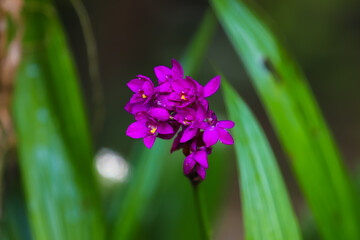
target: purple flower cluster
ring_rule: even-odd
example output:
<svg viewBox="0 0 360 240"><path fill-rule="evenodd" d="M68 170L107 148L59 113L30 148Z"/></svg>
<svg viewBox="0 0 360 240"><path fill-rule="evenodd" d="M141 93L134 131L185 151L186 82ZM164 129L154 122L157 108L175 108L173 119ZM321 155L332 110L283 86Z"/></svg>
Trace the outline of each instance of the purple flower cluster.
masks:
<svg viewBox="0 0 360 240"><path fill-rule="evenodd" d="M172 145L171 152L182 149L186 157L183 166L184 174L194 179L204 180L208 166L207 155L211 153L213 145L219 141L225 144L233 144L233 139L226 129L234 128L234 122L228 120L222 121L218 121L216 115L210 108L206 98L214 94L218 89L220 85L220 76L215 77L203 86L189 76L184 77L183 69L179 63L173 59L171 69L165 66L158 66L154 68L155 74L158 80L159 86L155 87L152 81L148 77L141 75L130 81L127 85L134 93L130 100L125 107L126 111L134 115L136 121L129 126L126 133L129 137L136 138L142 138L146 147L151 148L155 141L156 137L164 139L170 139L177 134Z"/></svg>

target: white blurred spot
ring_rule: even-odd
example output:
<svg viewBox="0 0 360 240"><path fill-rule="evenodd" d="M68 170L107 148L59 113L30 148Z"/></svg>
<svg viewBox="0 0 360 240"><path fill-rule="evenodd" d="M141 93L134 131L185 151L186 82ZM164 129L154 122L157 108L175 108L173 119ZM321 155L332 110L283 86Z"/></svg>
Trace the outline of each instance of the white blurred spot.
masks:
<svg viewBox="0 0 360 240"><path fill-rule="evenodd" d="M96 166L97 170L102 177L112 181L118 182L122 182L125 181L128 175L129 170L129 166L128 164L122 156L115 152L111 150L106 148L102 148L96 155Z"/></svg>

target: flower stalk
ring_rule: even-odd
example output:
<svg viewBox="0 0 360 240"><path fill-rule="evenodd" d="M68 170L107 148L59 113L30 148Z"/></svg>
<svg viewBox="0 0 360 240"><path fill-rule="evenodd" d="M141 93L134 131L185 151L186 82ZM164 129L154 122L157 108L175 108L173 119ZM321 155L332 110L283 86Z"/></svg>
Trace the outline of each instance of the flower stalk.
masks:
<svg viewBox="0 0 360 240"><path fill-rule="evenodd" d="M193 189L193 193L195 202L195 206L196 212L198 219L200 229L200 233L203 240L210 240L211 238L209 223L207 222L207 218L208 219L206 215L205 206L202 200L202 196L198 185L192 184Z"/></svg>

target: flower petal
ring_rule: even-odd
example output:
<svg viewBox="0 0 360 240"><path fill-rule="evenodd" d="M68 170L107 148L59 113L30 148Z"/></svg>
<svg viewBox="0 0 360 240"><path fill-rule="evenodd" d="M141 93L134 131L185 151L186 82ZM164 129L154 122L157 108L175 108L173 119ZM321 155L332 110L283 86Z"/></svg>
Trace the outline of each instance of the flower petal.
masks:
<svg viewBox="0 0 360 240"><path fill-rule="evenodd" d="M172 127L167 123L163 122L162 122L158 123L158 125L157 132L161 134L170 134L174 133L174 131Z"/></svg>
<svg viewBox="0 0 360 240"><path fill-rule="evenodd" d="M143 85L143 89L144 93L146 96L150 96L153 92L153 90L154 88L152 83L148 81L146 81Z"/></svg>
<svg viewBox="0 0 360 240"><path fill-rule="evenodd" d="M220 76L216 76L207 83L204 88L204 97L208 97L215 93L218 89L220 85L221 80L220 77Z"/></svg>
<svg viewBox="0 0 360 240"><path fill-rule="evenodd" d="M219 135L220 142L224 143L222 144L230 145L234 143L233 137L224 129L220 128L217 128L217 131Z"/></svg>
<svg viewBox="0 0 360 240"><path fill-rule="evenodd" d="M154 118L159 120L164 121L168 120L170 116L169 112L166 109L162 108L153 108L148 111L148 113L149 115Z"/></svg>
<svg viewBox="0 0 360 240"><path fill-rule="evenodd" d="M164 82L166 83L162 83L159 87L159 91L163 93L168 93L172 92L172 90L170 82Z"/></svg>
<svg viewBox="0 0 360 240"><path fill-rule="evenodd" d="M207 112L203 106L201 105L199 105L197 111L197 118L199 121L203 121L207 116Z"/></svg>
<svg viewBox="0 0 360 240"><path fill-rule="evenodd" d="M173 138L176 134L178 131L180 127L180 125L174 125L176 126L169 125L173 128L172 129L173 132L169 134L162 134L160 133L156 136L159 138L168 140ZM178 140L179 143L180 139L180 137ZM162 124L161 122L160 124Z"/></svg>
<svg viewBox="0 0 360 240"><path fill-rule="evenodd" d="M151 148L153 145L156 139L156 137L152 135L148 136L147 136L143 138L143 141L146 147L150 149L151 149Z"/></svg>
<svg viewBox="0 0 360 240"><path fill-rule="evenodd" d="M190 173L195 165L196 164L195 160L190 156L192 155L190 155L186 157L183 164L183 170L185 175L191 174Z"/></svg>
<svg viewBox="0 0 360 240"><path fill-rule="evenodd" d="M182 67L179 62L174 59L172 59L172 75L174 79L183 78L183 71Z"/></svg>
<svg viewBox="0 0 360 240"><path fill-rule="evenodd" d="M197 151L196 153L195 151L193 158L202 166L207 169L208 167L207 155L205 151Z"/></svg>
<svg viewBox="0 0 360 240"><path fill-rule="evenodd" d="M184 88L185 88L189 89L194 88L195 91L197 87L197 81L188 76L186 76L186 78L181 80L181 82Z"/></svg>
<svg viewBox="0 0 360 240"><path fill-rule="evenodd" d="M221 120L223 121L218 121L217 124L217 126L223 128L229 128L227 129L232 128L236 125L235 124L233 121L227 120Z"/></svg>
<svg viewBox="0 0 360 240"><path fill-rule="evenodd" d="M199 121L198 126L200 129L205 129L209 127L209 123L202 121L204 122L200 122Z"/></svg>
<svg viewBox="0 0 360 240"><path fill-rule="evenodd" d="M159 84L161 84L168 81L169 78L172 74L172 70L165 66L158 66L154 68L154 70L155 74L158 79Z"/></svg>
<svg viewBox="0 0 360 240"><path fill-rule="evenodd" d="M144 98L142 98L139 94L135 94L131 97L130 102L133 103L137 103L144 102Z"/></svg>
<svg viewBox="0 0 360 240"><path fill-rule="evenodd" d="M132 113L135 114L139 112L145 111L145 112L149 110L150 107L146 104L134 104L133 108L132 109Z"/></svg>
<svg viewBox="0 0 360 240"><path fill-rule="evenodd" d="M127 85L134 93L138 93L138 92L143 89L142 88L143 84L147 81L146 80L139 78L135 78L137 79L133 79L127 83Z"/></svg>
<svg viewBox="0 0 360 240"><path fill-rule="evenodd" d="M204 131L203 139L206 145L206 147L209 147L217 143L218 139L219 139L218 132L217 132L215 127L213 126L212 126L208 128Z"/></svg>
<svg viewBox="0 0 360 240"><path fill-rule="evenodd" d="M147 81L152 82L150 78L146 76L140 74L138 75L137 76L137 77L143 79Z"/></svg>
<svg viewBox="0 0 360 240"><path fill-rule="evenodd" d="M129 102L125 105L124 109L131 114L132 114L132 111L133 103Z"/></svg>
<svg viewBox="0 0 360 240"><path fill-rule="evenodd" d="M173 90L177 93L180 93L186 89L184 87L181 80L178 80L176 81L171 82L171 86Z"/></svg>
<svg viewBox="0 0 360 240"><path fill-rule="evenodd" d="M131 123L126 132L126 135L132 138L140 138L144 137L148 135L148 131L146 127L145 122L141 121L136 121L138 122Z"/></svg>
<svg viewBox="0 0 360 240"><path fill-rule="evenodd" d="M170 153L171 153L179 149L180 149L181 144L180 141L181 138L184 131L182 129L182 132L181 130L175 138L172 145Z"/></svg>
<svg viewBox="0 0 360 240"><path fill-rule="evenodd" d="M180 141L182 143L189 141L190 139L194 137L198 130L198 128L192 128L188 127L184 132Z"/></svg>
<svg viewBox="0 0 360 240"><path fill-rule="evenodd" d="M204 180L205 180L206 174L206 169L200 165L197 165L197 169L196 169L199 176Z"/></svg>
<svg viewBox="0 0 360 240"><path fill-rule="evenodd" d="M168 96L168 100L175 101L181 101L181 97L175 92L173 92Z"/></svg>

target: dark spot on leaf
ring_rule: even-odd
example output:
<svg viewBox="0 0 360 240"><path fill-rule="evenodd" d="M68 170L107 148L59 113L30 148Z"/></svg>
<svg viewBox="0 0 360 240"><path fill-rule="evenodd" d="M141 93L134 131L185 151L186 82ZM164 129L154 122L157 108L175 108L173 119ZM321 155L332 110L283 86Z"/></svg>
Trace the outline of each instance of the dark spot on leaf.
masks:
<svg viewBox="0 0 360 240"><path fill-rule="evenodd" d="M273 75L274 79L279 83L281 82L281 78L280 75L276 69L271 61L266 57L263 60L263 64L265 68L269 73Z"/></svg>

